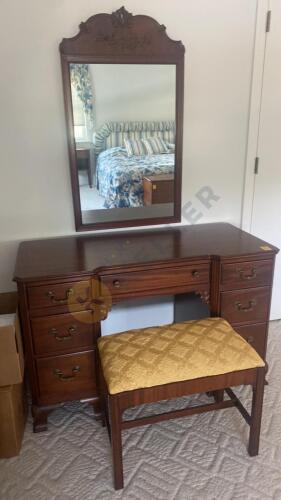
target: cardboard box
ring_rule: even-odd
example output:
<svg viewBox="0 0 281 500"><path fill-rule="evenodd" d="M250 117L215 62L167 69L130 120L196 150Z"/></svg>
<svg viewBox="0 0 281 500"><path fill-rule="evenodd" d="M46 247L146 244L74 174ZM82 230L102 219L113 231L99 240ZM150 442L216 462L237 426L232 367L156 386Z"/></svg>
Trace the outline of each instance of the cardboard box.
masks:
<svg viewBox="0 0 281 500"><path fill-rule="evenodd" d="M24 360L22 343L19 320L17 313L11 314L0 315L0 387L10 385L22 383L24 372Z"/></svg>
<svg viewBox="0 0 281 500"><path fill-rule="evenodd" d="M0 387L0 458L9 458L19 454L25 427L27 411L24 394L24 383L17 384L3 387Z"/></svg>

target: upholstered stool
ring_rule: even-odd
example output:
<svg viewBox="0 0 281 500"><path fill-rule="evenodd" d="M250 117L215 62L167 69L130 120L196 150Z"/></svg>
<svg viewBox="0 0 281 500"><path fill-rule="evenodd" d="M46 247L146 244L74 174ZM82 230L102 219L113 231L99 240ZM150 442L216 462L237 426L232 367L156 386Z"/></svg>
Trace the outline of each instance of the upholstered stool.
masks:
<svg viewBox="0 0 281 500"><path fill-rule="evenodd" d="M254 349L222 318L209 318L201 320L135 330L99 338L98 343L100 362L100 384L106 419L110 434L113 453L114 485L117 490L123 487L122 443L121 430L133 427L193 414L236 406L250 426L250 432L248 450L250 456L258 455L265 373L263 361ZM211 392L222 397L215 397L215 402L133 420L122 420L122 413L128 408L147 403L176 398L202 392ZM229 387L249 384L253 386L252 410L250 415ZM224 389L230 399L224 400L223 395Z"/></svg>

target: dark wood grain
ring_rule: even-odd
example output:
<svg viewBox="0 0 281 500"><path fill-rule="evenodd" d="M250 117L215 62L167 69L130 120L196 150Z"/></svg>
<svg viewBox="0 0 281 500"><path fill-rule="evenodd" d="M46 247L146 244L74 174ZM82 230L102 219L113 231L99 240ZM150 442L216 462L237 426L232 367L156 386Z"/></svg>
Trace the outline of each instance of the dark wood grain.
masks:
<svg viewBox="0 0 281 500"><path fill-rule="evenodd" d="M243 417L250 426L249 443L248 450L250 457L258 454L263 398L265 371L263 367L254 369L242 370L225 374L172 383L134 390L111 395L108 391L102 372L100 377L103 381L102 386L104 392L103 399L106 406L104 411L110 415L107 422L110 427L113 463L114 486L116 490L122 489L124 485L122 447L122 429L128 429L142 425L146 425L167 420L210 411L223 409L236 406ZM217 401L211 404L203 404L169 412L125 421L122 417L124 410L144 404L165 400L170 400L187 395L209 391L218 392L226 389L231 400ZM252 411L250 416L235 394L227 388L239 385L253 385Z"/></svg>
<svg viewBox="0 0 281 500"><path fill-rule="evenodd" d="M48 427L48 417L49 415L57 406L52 405L48 406L42 406L32 405L33 430L33 432L37 433L46 431Z"/></svg>
<svg viewBox="0 0 281 500"><path fill-rule="evenodd" d="M213 403L201 405L196 405L192 407L184 409L171 411L166 413L162 413L159 415L153 415L136 419L129 420L123 421L122 425L122 429L128 429L140 426L148 425L159 422L172 419L181 418L192 415L197 414L205 413L205 412L228 408L235 406L235 402L228 400L226 401L216 401L216 403ZM214 392L219 392L218 390Z"/></svg>
<svg viewBox="0 0 281 500"><path fill-rule="evenodd" d="M222 277L221 282L224 290L238 288L236 289L255 287L272 283L271 282L273 269L273 264L271 259L267 260L257 261L252 261L241 263L222 264Z"/></svg>
<svg viewBox="0 0 281 500"><path fill-rule="evenodd" d="M225 374L194 379L192 380L171 383L142 389L138 389L121 393L118 397L120 410L124 411L128 408L167 399L172 399L180 397L186 394L190 395L195 394L209 392L239 385L253 384L255 380L255 369L248 370L243 370L235 372L230 372Z"/></svg>
<svg viewBox="0 0 281 500"><path fill-rule="evenodd" d="M112 58L122 57L145 56L163 57L163 61L169 58L179 57L183 54L185 50L181 41L175 41L170 39L167 34L165 26L160 24L152 18L146 15L133 15L123 7L112 14L107 14L103 13L91 16L87 21L80 24L80 30L78 34L71 38L64 38L60 45L60 50L61 54L74 56L79 58L81 55L86 56L95 56L101 58L107 57Z"/></svg>
<svg viewBox="0 0 281 500"><path fill-rule="evenodd" d="M255 384L253 388L252 408L251 415L250 435L249 438L248 452L250 456L254 456L258 455L259 449L260 433L262 413L263 402L265 379L265 370L260 368L257 372L257 376Z"/></svg>
<svg viewBox="0 0 281 500"><path fill-rule="evenodd" d="M64 305L74 304L81 305L81 309L84 307L84 303L88 302L91 296L91 285L90 281L81 281L77 282L71 282L47 285L28 287L28 299L31 310L32 309L43 307L66 306Z"/></svg>
<svg viewBox="0 0 281 500"><path fill-rule="evenodd" d="M141 267L150 263L154 265L172 264L186 260L201 258L205 256L211 258L216 257L234 263L267 258L271 260L279 249L227 223L207 224L156 229L120 232L112 232L108 234L76 236L36 240L20 243L14 277L16 281L24 280L49 279L69 278L73 276L88 274L95 270L125 268L132 266ZM266 246L269 250L261 250Z"/></svg>
<svg viewBox="0 0 281 500"><path fill-rule="evenodd" d="M88 346L94 346L96 338L98 334L96 330L92 311L85 311L74 314L64 314L47 316L31 319L32 332L35 355L43 355L54 354L71 350L77 351Z"/></svg>
<svg viewBox="0 0 281 500"><path fill-rule="evenodd" d="M184 73L184 45L179 41L171 40L166 33L166 28L150 17L143 15L132 15L122 8L111 14L98 14L91 17L85 22L81 23L79 33L71 38L64 38L60 45L61 60L68 144L76 231L80 231L109 228L150 225L177 222L181 221L181 196L183 125ZM176 129L175 152L174 209L174 215L145 218L139 217L133 220L127 219L104 222L88 223L83 223L79 191L79 186L74 135L69 64L74 62L88 64L98 63L117 64L170 64L176 67L176 100L175 113Z"/></svg>
<svg viewBox="0 0 281 500"><path fill-rule="evenodd" d="M145 271L140 271L124 273L104 274L100 274L100 282L112 296L129 296L136 293L145 291L146 295L149 290L153 290L156 294L158 290L191 285L192 289L196 289L197 284L199 289L201 284L207 284L208 290L209 278L209 262L205 263L199 263L193 266L176 266L159 269L152 269Z"/></svg>
<svg viewBox="0 0 281 500"><path fill-rule="evenodd" d="M47 417L54 405L58 405L67 399L89 399L98 407L99 402L96 387L95 357L96 338L100 335L101 307L110 315L111 302L161 295L174 295L195 292L209 307L211 316L222 316L229 320L238 332L252 344L265 360L266 344L275 255L278 250L267 243L228 224L223 223L99 235L77 236L26 242L19 246L15 276L18 286L20 309L27 364L31 386L34 418L34 429L38 431L47 429ZM66 385L52 374L52 369L59 368L68 376L77 357L84 359L88 368L84 369L85 379L79 372L75 380ZM59 336L69 335L68 328L81 317L78 335L66 340L56 340L50 329L55 328ZM247 288L240 284L240 268L245 276L252 275L254 267L257 275L247 281ZM248 307L251 300L257 301L250 311L237 310L237 302L243 308ZM93 315L93 324L83 325L83 316ZM65 293L72 287L76 292L65 302ZM47 294L50 290L54 293L55 301ZM89 349L91 353L91 370L89 366Z"/></svg>
<svg viewBox="0 0 281 500"><path fill-rule="evenodd" d="M45 405L49 405L66 401L78 399L85 399L97 396L96 386L95 365L95 350L78 354L41 358L36 361L38 373L39 387L39 399L41 404ZM60 370L61 375L55 373L56 370Z"/></svg>
<svg viewBox="0 0 281 500"><path fill-rule="evenodd" d="M267 322L270 307L271 287L260 287L246 290L223 292L221 295L221 315L232 324L248 323L255 322Z"/></svg>

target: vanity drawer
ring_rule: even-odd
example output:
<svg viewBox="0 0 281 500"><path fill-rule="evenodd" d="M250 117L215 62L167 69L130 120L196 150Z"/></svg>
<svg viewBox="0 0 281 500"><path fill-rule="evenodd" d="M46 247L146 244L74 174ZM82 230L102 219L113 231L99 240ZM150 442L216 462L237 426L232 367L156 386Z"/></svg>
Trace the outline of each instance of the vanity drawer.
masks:
<svg viewBox="0 0 281 500"><path fill-rule="evenodd" d="M36 362L37 366L39 389L40 399L41 403L49 404L78 399L86 399L97 395L95 365L95 351L89 351L85 353L38 359Z"/></svg>
<svg viewBox="0 0 281 500"><path fill-rule="evenodd" d="M263 260L261 261L255 261L232 264L222 264L222 269L221 282L223 286L223 289L246 288L258 286L271 285L273 266L272 260Z"/></svg>
<svg viewBox="0 0 281 500"><path fill-rule="evenodd" d="M45 354L64 351L67 349L82 348L86 346L92 346L97 336L93 315L92 311L83 311L72 314L63 314L38 318L31 320L34 350L36 354Z"/></svg>
<svg viewBox="0 0 281 500"><path fill-rule="evenodd" d="M235 331L241 335L258 353L265 360L266 343L267 335L267 324L265 323L263 324L247 325L235 327Z"/></svg>
<svg viewBox="0 0 281 500"><path fill-rule="evenodd" d="M270 302L271 290L270 286L252 289L227 292L221 293L221 316L233 324L256 322L267 322Z"/></svg>
<svg viewBox="0 0 281 500"><path fill-rule="evenodd" d="M81 304L82 309L86 303L91 300L91 283L89 279L84 281L63 283L59 284L54 284L39 286L28 287L28 300L30 309L59 306L64 306L70 304Z"/></svg>
<svg viewBox="0 0 281 500"><path fill-rule="evenodd" d="M188 285L192 285L198 283L208 283L209 279L209 263L191 266L156 269L127 273L108 275L101 275L100 277L101 285L106 287L113 296L123 295L138 292L150 290L158 290L171 287Z"/></svg>

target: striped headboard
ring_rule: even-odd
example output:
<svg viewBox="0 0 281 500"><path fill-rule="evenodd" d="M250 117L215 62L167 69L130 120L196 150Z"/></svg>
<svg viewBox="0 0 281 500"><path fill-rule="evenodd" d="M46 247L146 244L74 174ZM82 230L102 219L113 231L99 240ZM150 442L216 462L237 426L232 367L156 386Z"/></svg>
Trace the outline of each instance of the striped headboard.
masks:
<svg viewBox="0 0 281 500"><path fill-rule="evenodd" d="M151 122L105 122L102 126L96 133L94 137L94 150L97 155L107 149L118 146L124 146L124 138L130 138L135 139L153 136L158 136L170 143L175 143L175 121L164 121L156 122L149 121Z"/></svg>

